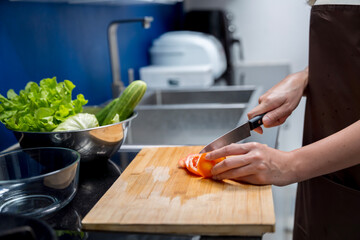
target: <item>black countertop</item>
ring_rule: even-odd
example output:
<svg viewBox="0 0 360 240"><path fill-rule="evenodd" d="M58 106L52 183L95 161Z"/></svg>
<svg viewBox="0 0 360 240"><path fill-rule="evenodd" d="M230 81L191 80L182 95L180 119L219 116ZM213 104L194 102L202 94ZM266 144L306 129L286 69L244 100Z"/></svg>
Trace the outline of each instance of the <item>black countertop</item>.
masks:
<svg viewBox="0 0 360 240"><path fill-rule="evenodd" d="M113 240L117 239L134 240L163 240L167 239L176 240L186 240L190 239L194 240L201 239L248 239L261 239L261 237L220 237L183 235L139 234L112 232L82 231L81 222L85 216L105 193L135 157L139 151L136 150L124 151L120 150L109 160L100 164L98 163L85 163L81 162L80 166L80 170L78 190L73 200L67 205L55 213L42 219L47 223L55 230L59 240L70 239L98 239L105 240L109 239Z"/></svg>

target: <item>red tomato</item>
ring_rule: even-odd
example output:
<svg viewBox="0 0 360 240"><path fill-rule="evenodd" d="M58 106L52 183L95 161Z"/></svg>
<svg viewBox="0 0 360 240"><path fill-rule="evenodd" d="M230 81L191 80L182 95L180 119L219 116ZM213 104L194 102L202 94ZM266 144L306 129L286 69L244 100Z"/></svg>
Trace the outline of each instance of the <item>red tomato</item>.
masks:
<svg viewBox="0 0 360 240"><path fill-rule="evenodd" d="M212 176L211 171L212 167L218 163L224 160L226 158L221 158L213 160L207 160L205 159L206 153L202 153L204 154L191 154L186 157L187 158L181 159L180 159L178 163L180 167L186 168L187 170L196 175L198 175L206 178Z"/></svg>
<svg viewBox="0 0 360 240"><path fill-rule="evenodd" d="M212 176L211 171L214 166L218 163L224 160L225 158L226 157L216 159L214 160L207 160L205 159L206 153L202 153L200 157L198 163L198 171L201 176L207 178Z"/></svg>
<svg viewBox="0 0 360 240"><path fill-rule="evenodd" d="M185 162L186 158L182 158L184 159L180 159L178 162L179 167L183 168L187 167L185 165Z"/></svg>
<svg viewBox="0 0 360 240"><path fill-rule="evenodd" d="M192 154L188 156L186 160L186 166L189 171L197 175L199 175L199 173L197 167L199 159L199 154Z"/></svg>

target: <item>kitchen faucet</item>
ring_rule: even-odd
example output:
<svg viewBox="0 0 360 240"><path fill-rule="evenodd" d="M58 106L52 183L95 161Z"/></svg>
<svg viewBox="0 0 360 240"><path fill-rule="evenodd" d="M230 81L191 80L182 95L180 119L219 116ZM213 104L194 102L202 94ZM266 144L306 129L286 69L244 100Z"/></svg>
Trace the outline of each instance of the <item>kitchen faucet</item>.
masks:
<svg viewBox="0 0 360 240"><path fill-rule="evenodd" d="M152 20L153 22L153 17L147 16L146 17L142 18L118 20L111 22L108 28L108 36L110 56L111 63L112 77L112 92L113 98L117 98L124 89L125 88L124 84L121 79L121 75L120 60L118 48L117 30L119 25L123 23L140 22L141 22L145 30L146 29L150 28L150 27Z"/></svg>

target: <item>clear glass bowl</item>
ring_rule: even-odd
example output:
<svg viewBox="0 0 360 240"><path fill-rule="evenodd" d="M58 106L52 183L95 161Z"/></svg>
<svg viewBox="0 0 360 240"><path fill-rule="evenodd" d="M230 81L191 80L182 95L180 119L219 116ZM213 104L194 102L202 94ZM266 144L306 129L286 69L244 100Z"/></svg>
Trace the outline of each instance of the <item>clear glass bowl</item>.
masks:
<svg viewBox="0 0 360 240"><path fill-rule="evenodd" d="M32 148L13 151L4 153L0 153L0 212L14 213L27 216L38 217L42 217L55 211L63 207L72 200L76 193L78 184L78 180L80 159L80 154L73 150L65 148L49 147L44 148Z"/></svg>

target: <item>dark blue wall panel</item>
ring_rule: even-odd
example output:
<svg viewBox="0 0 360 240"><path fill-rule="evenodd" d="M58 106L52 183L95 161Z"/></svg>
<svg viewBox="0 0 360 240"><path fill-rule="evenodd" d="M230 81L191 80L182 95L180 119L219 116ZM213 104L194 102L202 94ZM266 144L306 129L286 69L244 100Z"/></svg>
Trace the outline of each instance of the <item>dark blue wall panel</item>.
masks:
<svg viewBox="0 0 360 240"><path fill-rule="evenodd" d="M122 73L122 78L127 84L127 68L135 68L135 79L139 78L138 69L142 66L149 65L148 51L153 39L167 31L177 29L182 15L182 4L168 5L151 4L139 5L71 4L61 3L37 3L0 1L0 93L5 95L8 89L12 88L17 92L25 86L28 81L38 82L43 78L56 76L60 82L67 78L75 84L74 94L83 93L88 100L90 104L99 104L111 98L111 71L107 37L107 27L113 20L129 19L147 16L154 16L154 21L150 29L143 29L140 23L127 23L119 26L118 33ZM1 123L0 130L0 150L16 142L12 134Z"/></svg>

